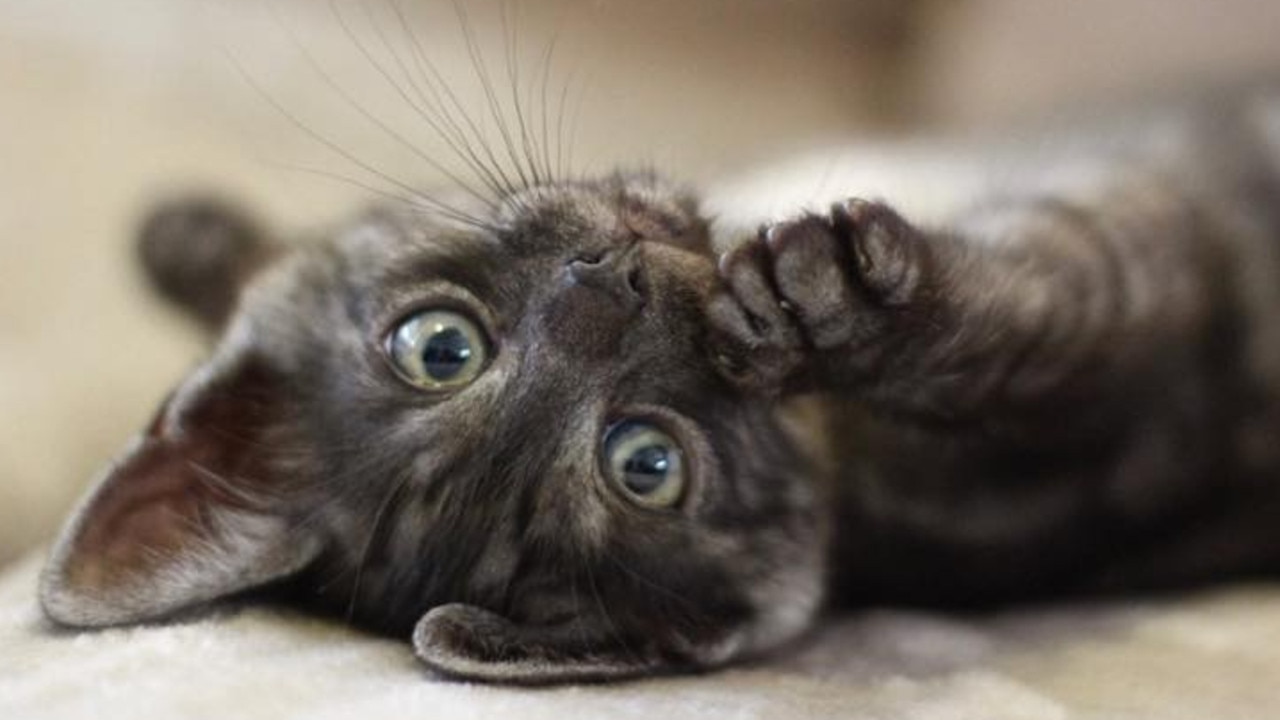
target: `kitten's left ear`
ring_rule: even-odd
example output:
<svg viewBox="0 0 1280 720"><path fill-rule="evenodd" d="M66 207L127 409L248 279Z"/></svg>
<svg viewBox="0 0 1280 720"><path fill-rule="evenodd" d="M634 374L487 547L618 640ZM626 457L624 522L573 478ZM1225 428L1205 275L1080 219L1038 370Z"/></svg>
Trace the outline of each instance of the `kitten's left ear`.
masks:
<svg viewBox="0 0 1280 720"><path fill-rule="evenodd" d="M157 618L220 597L280 579L301 569L319 553L319 542L289 517L286 480L267 457L286 397L282 377L248 354L216 358L188 378L170 397L145 432L101 478L64 529L41 578L40 601L48 618L72 626L107 626Z"/></svg>

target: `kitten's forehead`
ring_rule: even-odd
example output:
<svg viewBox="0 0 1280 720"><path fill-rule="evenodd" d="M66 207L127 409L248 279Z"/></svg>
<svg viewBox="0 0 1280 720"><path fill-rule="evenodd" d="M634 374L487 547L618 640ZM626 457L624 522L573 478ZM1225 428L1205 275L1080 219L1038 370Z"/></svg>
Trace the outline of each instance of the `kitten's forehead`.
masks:
<svg viewBox="0 0 1280 720"><path fill-rule="evenodd" d="M400 265L424 256L469 255L500 252L503 248L495 233L408 208L392 206L376 206L357 218L334 238L333 246L346 265L345 271L357 277L367 273L375 273L389 266Z"/></svg>
<svg viewBox="0 0 1280 720"><path fill-rule="evenodd" d="M374 271L413 263L417 259L448 256L477 261L486 258L507 261L527 260L531 255L546 254L560 258L566 254L590 253L620 242L641 238L665 241L707 255L706 224L698 214L696 201L688 191L649 173L614 174L603 178L534 186L509 194L495 203L491 212L475 214L475 223L467 223L405 207L377 206L358 218L334 239L334 247L346 261L348 272Z"/></svg>
<svg viewBox="0 0 1280 720"><path fill-rule="evenodd" d="M645 240L686 251L684 266L704 261L710 268L706 228L690 195L651 174L618 175L597 179L528 188L503 199L488 222L474 226L416 212L407 207L385 206L371 209L332 238L330 258L341 284L364 319L415 304L432 283L461 287L503 316L523 314L529 301L547 288L552 275L573 259L597 257L615 247ZM706 273L680 271L689 280Z"/></svg>
<svg viewBox="0 0 1280 720"><path fill-rule="evenodd" d="M613 241L643 238L681 241L692 249L701 249L705 229L697 211L697 204L692 193L651 173L621 173L594 180L536 186L508 195L502 202L496 214L497 224L518 242L539 247L573 246L596 240Z"/></svg>

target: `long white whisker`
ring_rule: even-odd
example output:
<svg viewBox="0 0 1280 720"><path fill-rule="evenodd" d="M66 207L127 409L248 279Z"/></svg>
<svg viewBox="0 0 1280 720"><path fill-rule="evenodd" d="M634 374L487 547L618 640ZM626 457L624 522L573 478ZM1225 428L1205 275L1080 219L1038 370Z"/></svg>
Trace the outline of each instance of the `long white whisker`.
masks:
<svg viewBox="0 0 1280 720"><path fill-rule="evenodd" d="M477 78L480 82L492 120L495 124L516 174L521 182L520 189L528 189L531 184L515 148L515 144L503 114L493 82L478 43L477 37L469 17L460 0L453 0L453 6L463 35L465 46Z"/></svg>
<svg viewBox="0 0 1280 720"><path fill-rule="evenodd" d="M460 212L454 213L424 204L416 197L407 196L388 191L334 171L291 163L260 159L265 164L291 171L304 173L347 184L387 199L401 203L415 210L428 214L438 215L478 229L493 230L493 225L473 216ZM353 445L351 449L363 449L364 445Z"/></svg>
<svg viewBox="0 0 1280 720"><path fill-rule="evenodd" d="M416 144L410 141L352 97L323 67L292 29L280 16L276 0L270 0L269 5L273 16L312 70L350 107L389 136L476 199L492 208L494 199L481 193L459 177L454 172L424 151Z"/></svg>
<svg viewBox="0 0 1280 720"><path fill-rule="evenodd" d="M508 0L500 0L500 21L504 42L504 57L512 106L516 116L524 160L528 167L535 186L541 186L543 181L535 159L536 155L535 148L531 143L531 138L520 96L520 78L518 61L519 49L518 38L515 25L508 17Z"/></svg>
<svg viewBox="0 0 1280 720"><path fill-rule="evenodd" d="M410 26L409 31L412 37L417 59L420 64L425 66L431 76L423 78L436 98L442 92L448 103L437 102L437 106L446 116L453 118L452 112L456 112L488 160L488 168L500 179L504 193L508 195L516 193L518 189L517 184L509 177L494 153L489 142L488 136L467 111L450 84L443 76L436 65L429 60L416 32Z"/></svg>
<svg viewBox="0 0 1280 720"><path fill-rule="evenodd" d="M572 69L564 82L560 92L556 115L556 175L562 179L566 177L566 164L565 111L573 74Z"/></svg>
<svg viewBox="0 0 1280 720"><path fill-rule="evenodd" d="M559 38L558 33L550 41L543 56L540 86L540 99L541 137L542 163L549 182L553 182L558 176L553 171L549 138L549 118L548 95L553 56Z"/></svg>
<svg viewBox="0 0 1280 720"><path fill-rule="evenodd" d="M427 195L411 185L370 165L358 156L342 147L328 137L312 128L287 109L258 83L231 52L223 47L225 55L245 81L281 116L314 140L362 170L398 188L416 199L445 213L467 217L466 213L448 204Z"/></svg>
<svg viewBox="0 0 1280 720"><path fill-rule="evenodd" d="M437 93L432 93L438 100L434 104L429 100L386 32L367 0L361 1L368 22L390 56L408 85L422 102L421 106L410 98L402 85L394 80L381 62L372 60L388 82L402 98L436 133L472 171L496 196L504 195L501 186L495 183L487 168L475 158L465 137L458 134L458 127L449 114L441 112ZM392 1L391 6L401 21L406 22L398 6ZM456 140L459 135L461 139L461 148ZM454 136L445 129L452 129ZM366 57L371 57L372 53L366 53ZM467 152L461 151L464 146Z"/></svg>
<svg viewBox="0 0 1280 720"><path fill-rule="evenodd" d="M499 196L510 193L510 184L505 177L501 177L477 155L470 139L445 102L431 77L440 75L427 57L424 49L398 0L390 0L391 6L398 20L399 28L410 46L410 53L417 70L417 76L396 57L402 73L424 107L409 102L416 111L450 146L458 157L468 164L486 186ZM488 148L483 137L477 137L477 141ZM462 113L468 124L474 127L466 113Z"/></svg>

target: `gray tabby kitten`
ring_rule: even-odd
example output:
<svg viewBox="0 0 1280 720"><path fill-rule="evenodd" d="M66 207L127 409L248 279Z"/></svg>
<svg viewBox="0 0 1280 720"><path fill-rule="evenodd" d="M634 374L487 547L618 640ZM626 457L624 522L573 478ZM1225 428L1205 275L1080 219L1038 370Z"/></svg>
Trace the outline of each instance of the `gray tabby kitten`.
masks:
<svg viewBox="0 0 1280 720"><path fill-rule="evenodd" d="M736 242L719 247L695 198L646 174L531 183L463 216L429 218L401 207L380 207L317 242L285 250L228 207L201 201L162 208L144 229L141 256L160 290L222 336L211 358L183 381L74 514L52 554L39 593L46 614L59 625L93 628L166 618L217 599L263 588L380 631L410 635L418 658L447 677L521 683L599 680L710 668L765 652L801 636L824 607L887 602L975 605L1060 593L1152 588L1280 569L1280 109L1250 94L1196 109L1176 108L1074 140L953 150L869 149L831 193L860 196L811 213L819 184L777 172L707 200ZM743 239L731 230L781 206L792 216Z"/></svg>

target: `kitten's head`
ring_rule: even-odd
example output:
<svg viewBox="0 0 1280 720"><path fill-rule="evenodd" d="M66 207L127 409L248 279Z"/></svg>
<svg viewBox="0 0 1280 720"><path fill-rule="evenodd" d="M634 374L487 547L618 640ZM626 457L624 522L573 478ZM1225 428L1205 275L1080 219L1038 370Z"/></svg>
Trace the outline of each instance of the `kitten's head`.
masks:
<svg viewBox="0 0 1280 720"><path fill-rule="evenodd" d="M417 653L434 669L464 677L533 682L613 677L714 664L790 639L808 623L821 596L823 534L804 462L780 429L772 403L723 379L709 350L701 308L718 287L707 231L691 200L649 176L616 176L605 180L535 188L507 198L477 227L390 209L374 211L330 238L286 252L268 248L245 222L218 206L178 205L158 215L144 235L144 257L166 293L224 331L212 358L179 385L148 428L104 476L66 529L43 579L42 602L49 617L69 625L93 626L140 621L284 578L366 624L412 633Z"/></svg>

